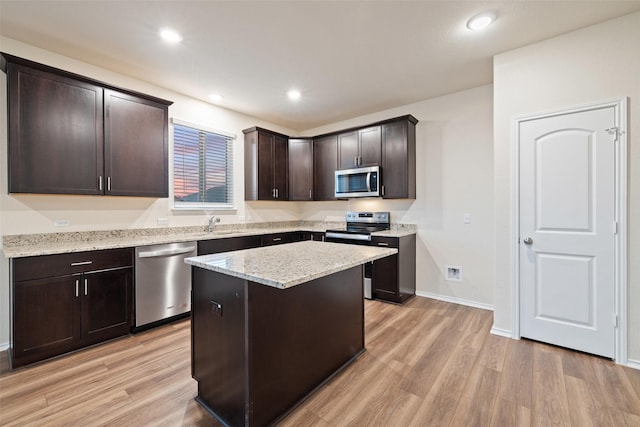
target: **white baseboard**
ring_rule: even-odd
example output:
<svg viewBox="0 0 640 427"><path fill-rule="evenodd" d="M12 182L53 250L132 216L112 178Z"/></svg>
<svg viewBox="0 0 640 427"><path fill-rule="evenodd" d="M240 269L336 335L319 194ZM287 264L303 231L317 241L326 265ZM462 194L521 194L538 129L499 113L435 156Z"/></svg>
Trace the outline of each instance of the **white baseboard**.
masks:
<svg viewBox="0 0 640 427"><path fill-rule="evenodd" d="M492 326L491 330L490 331L491 334L508 338L513 338L511 330L503 329Z"/></svg>
<svg viewBox="0 0 640 427"><path fill-rule="evenodd" d="M640 370L640 360L628 359L627 362L626 366L627 366L634 369Z"/></svg>
<svg viewBox="0 0 640 427"><path fill-rule="evenodd" d="M6 342L4 343L0 343L0 352L6 351L10 347L10 343Z"/></svg>
<svg viewBox="0 0 640 427"><path fill-rule="evenodd" d="M459 298L429 293L428 292L416 291L417 296L429 298L443 301L472 307L486 310L493 311L494 307L491 305L463 299Z"/></svg>

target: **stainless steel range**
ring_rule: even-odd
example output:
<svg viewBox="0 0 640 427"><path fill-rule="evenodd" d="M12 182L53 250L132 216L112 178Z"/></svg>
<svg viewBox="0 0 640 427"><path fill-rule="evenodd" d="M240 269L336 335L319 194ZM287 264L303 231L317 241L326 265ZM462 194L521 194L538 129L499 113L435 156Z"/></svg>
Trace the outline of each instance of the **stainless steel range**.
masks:
<svg viewBox="0 0 640 427"><path fill-rule="evenodd" d="M342 229L326 230L325 235L325 241L330 242L365 245L372 245L371 238L371 233L390 229L390 212L358 212L348 211L345 216L346 220L346 227ZM372 263L365 263L364 268L363 286L364 288L364 297L368 299L372 299Z"/></svg>
<svg viewBox="0 0 640 427"><path fill-rule="evenodd" d="M371 241L371 232L390 230L390 212L358 212L348 211L345 216L346 222L346 228L342 229L326 230L325 237L327 241L350 243L364 242L362 244Z"/></svg>

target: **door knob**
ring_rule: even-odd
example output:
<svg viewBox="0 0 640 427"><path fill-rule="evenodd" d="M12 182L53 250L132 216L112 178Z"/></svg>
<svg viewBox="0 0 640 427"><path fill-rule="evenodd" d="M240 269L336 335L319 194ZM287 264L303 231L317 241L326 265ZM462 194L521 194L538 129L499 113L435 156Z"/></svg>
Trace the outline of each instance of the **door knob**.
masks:
<svg viewBox="0 0 640 427"><path fill-rule="evenodd" d="M523 243L527 245L531 245L533 243L533 239L529 237L528 237L524 239L523 238Z"/></svg>

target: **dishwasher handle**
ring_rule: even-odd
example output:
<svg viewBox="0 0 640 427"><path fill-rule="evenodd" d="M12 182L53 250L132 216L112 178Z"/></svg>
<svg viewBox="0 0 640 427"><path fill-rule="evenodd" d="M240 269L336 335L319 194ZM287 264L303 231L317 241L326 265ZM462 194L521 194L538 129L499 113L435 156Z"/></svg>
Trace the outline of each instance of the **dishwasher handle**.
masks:
<svg viewBox="0 0 640 427"><path fill-rule="evenodd" d="M153 251L143 252L139 252L138 255L139 258L148 258L165 256L169 256L185 254L195 250L197 246L191 246L184 248L172 249L168 249Z"/></svg>

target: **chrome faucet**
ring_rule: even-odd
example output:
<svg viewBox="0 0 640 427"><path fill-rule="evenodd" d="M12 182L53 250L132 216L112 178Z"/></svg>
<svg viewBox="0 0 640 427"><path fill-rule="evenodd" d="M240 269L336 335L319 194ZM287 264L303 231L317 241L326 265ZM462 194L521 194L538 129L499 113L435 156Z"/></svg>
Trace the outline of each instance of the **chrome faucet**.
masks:
<svg viewBox="0 0 640 427"><path fill-rule="evenodd" d="M213 232L215 223L219 223L221 219L220 218L220 217L211 216L208 221L208 232Z"/></svg>

